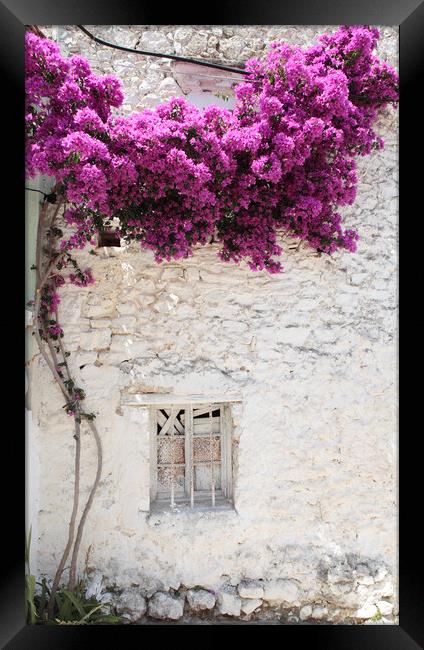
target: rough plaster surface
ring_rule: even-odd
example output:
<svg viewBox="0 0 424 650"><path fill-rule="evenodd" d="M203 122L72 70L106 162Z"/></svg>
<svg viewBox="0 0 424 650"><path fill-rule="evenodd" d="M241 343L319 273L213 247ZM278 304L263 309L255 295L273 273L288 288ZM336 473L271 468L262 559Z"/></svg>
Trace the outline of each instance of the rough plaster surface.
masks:
<svg viewBox="0 0 424 650"><path fill-rule="evenodd" d="M130 590L137 589L142 601L161 591L181 598L181 590L200 586L217 594L217 603L233 600L240 610L239 595L250 593L301 617L331 620L346 614L359 619L373 617L380 602L385 613L396 613L397 587L397 260L398 153L396 111L387 110L377 126L386 143L385 149L359 161L359 187L356 203L343 211L346 225L357 228L361 237L358 253L320 257L302 244L297 251L284 244L284 272L276 277L220 262L213 247L200 249L187 261L157 265L150 254L133 248L99 249L95 256L79 252L81 264L90 265L98 282L90 288L67 287L62 294L61 314L72 366L87 395L87 409L95 411L104 449L103 477L83 538L80 571L84 569L84 555L91 545L88 567L104 589ZM225 394L232 392L242 396L233 413L234 511L149 514L149 448L148 407L128 406L128 394L135 393ZM32 406L40 465L37 494L38 572L52 575L64 546L71 504L74 445L71 422L63 413L61 397L43 363L37 356L32 373ZM278 38L305 46L327 27L259 27L97 26L93 32L117 43L238 64L252 55L261 56L267 43ZM123 82L127 101L122 112L137 110L183 92L173 77L178 75L170 62L133 56L94 45L73 27L58 27L59 42L70 52L86 55L97 72L116 73ZM94 444L87 430L83 430L83 500L95 471ZM396 66L398 28L383 27L378 53ZM185 83L185 93L203 91L194 72ZM210 79L208 90L222 88L221 80ZM242 612L251 612L253 606L242 600Z"/></svg>

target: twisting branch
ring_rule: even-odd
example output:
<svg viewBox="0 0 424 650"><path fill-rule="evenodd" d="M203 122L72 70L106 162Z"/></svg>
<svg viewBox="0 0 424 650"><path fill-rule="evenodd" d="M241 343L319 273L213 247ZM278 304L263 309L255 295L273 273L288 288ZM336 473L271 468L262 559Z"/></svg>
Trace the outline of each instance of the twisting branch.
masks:
<svg viewBox="0 0 424 650"><path fill-rule="evenodd" d="M70 396L58 372L55 364L50 358L46 352L45 347L40 334L41 325L40 321L41 291L48 278L50 271L53 266L53 261L50 265L44 275L42 275L42 266L43 262L42 247L42 243L45 231L45 220L48 208L48 204L44 203L40 212L39 218L37 239L36 252L36 262L37 276L38 280L36 284L36 295L34 309L34 332L40 352L52 373L55 380L58 384L67 402Z"/></svg>
<svg viewBox="0 0 424 650"><path fill-rule="evenodd" d="M68 588L71 592L75 587L77 563L77 559L85 523L90 509L92 505L95 494L100 482L102 470L103 457L101 440L94 422L90 421L88 423L95 439L97 450L97 469L96 476L80 520L75 541L74 548L71 560L71 564L69 577Z"/></svg>
<svg viewBox="0 0 424 650"><path fill-rule="evenodd" d="M65 255L65 251L59 252L55 250L54 243L58 235L53 231L52 227L64 202L61 196L49 219L48 202L44 202L40 211L37 236L36 255L36 294L34 304L34 332L40 352L65 398L68 415L72 415L74 419L75 456L74 467L73 504L69 522L68 537L66 545L54 576L47 608L43 613L47 620L53 617L56 601L55 597L68 559L72 551L69 580L69 587L72 591L75 587L78 555L85 523L101 478L102 466L102 447L100 437L95 424L88 422L95 438L97 453L97 470L95 479L77 527L77 520L80 498L81 466L81 418L85 416L89 421L92 416L84 413L80 403L83 391L75 387L67 360L68 354L65 350L61 338L61 333L54 337L57 341L57 347L53 343L49 327L48 310L43 302L43 290L52 278L52 272ZM56 325L60 322L57 306L53 310ZM49 245L46 249L42 247L48 229ZM66 380L60 369L65 368Z"/></svg>
<svg viewBox="0 0 424 650"><path fill-rule="evenodd" d="M75 453L74 478L74 485L73 504L72 511L69 523L68 536L68 540L61 559L55 574L51 589L50 599L48 604L47 613L49 618L52 617L55 604L55 596L68 558L74 541L76 521L79 503L80 485L81 453L80 426L79 420L75 416L74 421L75 429L74 438L76 442Z"/></svg>
<svg viewBox="0 0 424 650"><path fill-rule="evenodd" d="M64 396L67 401L69 400L69 396L68 392L65 387L63 382L58 373L57 370L51 360L46 353L44 345L39 332L35 329L35 336L41 353L48 366L52 373L55 380L58 384Z"/></svg>
<svg viewBox="0 0 424 650"><path fill-rule="evenodd" d="M68 364L67 360L67 356L63 346L62 339L60 338L59 337L58 342L59 346L61 355L62 355L64 366L66 370L68 380L71 380L71 375ZM56 307L55 312L55 318L58 323L59 321L58 310Z"/></svg>
<svg viewBox="0 0 424 650"><path fill-rule="evenodd" d="M53 263L52 261L44 274L42 273L43 265L42 245L45 231L45 222L48 211L48 204L44 203L39 215L38 232L36 251L36 265L37 273L36 296L34 311L34 319L35 335L39 349L53 376L67 402L70 400L70 395L57 369L57 361L54 355L52 361L47 352L45 346L40 334L40 328L43 332L40 313L41 297L41 291L45 283L48 279ZM75 522L77 514L79 500L80 464L80 457L81 453L80 444L80 425L76 418L74 420L76 445L75 460L75 469L74 490L73 507L69 525L68 540L63 554L55 574L50 594L50 598L47 610L47 617L49 618L53 615L53 611L55 604L55 595L67 560L74 540ZM50 353L54 352L50 339L47 338L48 346ZM57 207L52 218L57 214Z"/></svg>
<svg viewBox="0 0 424 650"><path fill-rule="evenodd" d="M43 201L38 220L37 231L36 254L36 268L37 288L39 288L43 271L42 267L43 259L41 253L42 243L44 231L44 222L48 206L47 202Z"/></svg>
<svg viewBox="0 0 424 650"><path fill-rule="evenodd" d="M65 251L63 251L59 253L56 253L54 258L50 263L41 281L40 282L39 289L41 293L41 290L45 284L50 278L50 274L53 269L64 256L65 255Z"/></svg>

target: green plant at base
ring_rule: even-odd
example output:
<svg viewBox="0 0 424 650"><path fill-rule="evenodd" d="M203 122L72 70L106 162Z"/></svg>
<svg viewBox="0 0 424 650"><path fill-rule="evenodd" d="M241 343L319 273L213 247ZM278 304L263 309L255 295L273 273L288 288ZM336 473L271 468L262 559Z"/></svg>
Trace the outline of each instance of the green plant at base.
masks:
<svg viewBox="0 0 424 650"><path fill-rule="evenodd" d="M101 602L94 596L87 597L85 581L82 579L77 582L74 591L70 591L64 587L60 587L56 592L54 596L55 600L52 617L47 617L47 606L50 600L50 589L44 578L39 584L41 587L41 593L35 596L35 600L36 608L39 613L41 623L64 625L111 624L121 623L120 617L112 613L110 604Z"/></svg>
<svg viewBox="0 0 424 650"><path fill-rule="evenodd" d="M377 621L382 619L383 617L381 612L377 606L377 612L369 619L372 621Z"/></svg>
<svg viewBox="0 0 424 650"><path fill-rule="evenodd" d="M31 575L30 566L30 548L31 542L32 528L31 526L29 532L25 539L25 564L26 568L25 583L25 593L26 615L27 623L32 624L36 623L37 614L34 600L35 598L35 591L36 583L35 576Z"/></svg>
<svg viewBox="0 0 424 650"><path fill-rule="evenodd" d="M47 608L50 601L51 590L45 577L37 583L35 576L30 573L30 565L31 527L28 535L25 539L25 563L26 567L25 584L26 618L28 624L78 625L97 624L116 624L121 622L121 618L112 613L110 604L100 602L95 596L88 597L85 579L81 579L77 582L74 590L71 591L61 586L54 595L53 615L49 618L47 614ZM41 588L36 594L36 584Z"/></svg>

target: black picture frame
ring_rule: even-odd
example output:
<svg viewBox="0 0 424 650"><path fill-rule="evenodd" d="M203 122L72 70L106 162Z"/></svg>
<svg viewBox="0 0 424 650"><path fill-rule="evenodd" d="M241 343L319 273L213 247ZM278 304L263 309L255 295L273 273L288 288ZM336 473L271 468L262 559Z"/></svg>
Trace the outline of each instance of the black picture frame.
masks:
<svg viewBox="0 0 424 650"><path fill-rule="evenodd" d="M237 0L226 6L223 2L208 14L193 6L176 3L168 7L132 0L113 0L108 3L100 0L2 0L0 4L0 44L3 87L7 91L2 100L4 135L10 135L10 144L2 153L7 162L3 178L4 203L10 202L8 214L16 215L16 228L12 235L19 240L19 224L23 225L23 122L24 74L23 57L25 24L164 24L273 24L290 25L366 24L399 26L400 85L400 214L412 224L422 208L420 204L421 163L414 163L413 153L422 151L421 106L419 102L419 74L424 67L424 1L410 0L353 0L349 2L321 0L298 0L289 3L267 0L256 2ZM100 637L125 648L140 646L148 630L172 629L173 637L188 626L87 626L83 627L29 626L25 624L24 603L24 560L22 510L24 503L24 436L16 430L16 417L13 430L6 428L2 439L3 469L10 468L11 472L3 486L2 522L3 528L2 578L0 584L0 647L15 650L88 647L102 642ZM424 645L424 618L422 582L419 578L422 544L419 532L420 514L420 457L417 453L416 441L420 426L420 418L399 437L400 481L401 507L399 511L400 622L399 626L268 626L266 631L274 629L283 643L292 636L294 644L303 643L308 647L347 650L416 650ZM8 274L4 289L10 292L7 302L9 317L1 319L3 342L7 341L13 331L23 331L21 314L23 290L18 291ZM422 320L414 318L404 343L405 357L420 365L419 325ZM421 277L419 250L400 258L404 265L405 281ZM405 413L418 413L416 406L420 401L420 383L413 382L405 392ZM3 345L10 358L6 367L16 371L16 394L23 382L16 358L16 349ZM216 630L241 630L217 625L206 628ZM414 249L413 236L405 243ZM14 313L17 319L16 328L11 325ZM17 266L17 253L13 253L13 264ZM11 387L8 370L8 394ZM414 507L409 515L407 504ZM256 630L256 626L250 626L249 632ZM7 472L1 471L3 481Z"/></svg>

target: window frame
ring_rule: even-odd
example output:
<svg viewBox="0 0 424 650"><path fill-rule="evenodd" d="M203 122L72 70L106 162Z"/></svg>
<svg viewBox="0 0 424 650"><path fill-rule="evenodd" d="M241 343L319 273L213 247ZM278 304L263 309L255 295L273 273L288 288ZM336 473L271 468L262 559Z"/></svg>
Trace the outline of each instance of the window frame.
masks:
<svg viewBox="0 0 424 650"><path fill-rule="evenodd" d="M226 507L234 508L233 493L232 431L231 403L220 401L206 401L202 403L194 402L163 403L149 405L150 452L150 509L172 509L171 497L167 494L159 494L157 485L158 467L157 422L157 411L163 409L173 409L184 410L185 414L184 439L185 459L184 474L184 496L174 503L174 508L182 507L190 509L204 509ZM193 490L193 502L191 498L191 483L194 470L193 455L193 439L195 435L193 431L193 410L208 407L212 410L220 409L221 459L221 483L220 494L216 495L215 506L212 501L212 490L208 491Z"/></svg>

